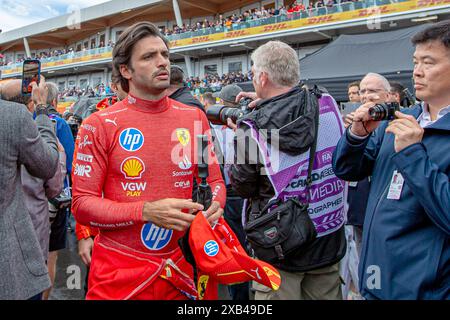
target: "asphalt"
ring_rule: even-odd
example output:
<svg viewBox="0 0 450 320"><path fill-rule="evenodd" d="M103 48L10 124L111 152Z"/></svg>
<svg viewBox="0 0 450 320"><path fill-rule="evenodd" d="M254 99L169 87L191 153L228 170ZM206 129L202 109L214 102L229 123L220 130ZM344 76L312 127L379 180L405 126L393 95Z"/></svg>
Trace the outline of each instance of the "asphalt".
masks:
<svg viewBox="0 0 450 320"><path fill-rule="evenodd" d="M84 284L87 272L86 267L78 255L77 242L74 231L73 233L75 224L71 216L70 223L71 228L67 230L67 238L66 249L61 250L58 252L58 256L55 281L54 287L50 295L49 300L84 300L85 295L84 288Z"/></svg>

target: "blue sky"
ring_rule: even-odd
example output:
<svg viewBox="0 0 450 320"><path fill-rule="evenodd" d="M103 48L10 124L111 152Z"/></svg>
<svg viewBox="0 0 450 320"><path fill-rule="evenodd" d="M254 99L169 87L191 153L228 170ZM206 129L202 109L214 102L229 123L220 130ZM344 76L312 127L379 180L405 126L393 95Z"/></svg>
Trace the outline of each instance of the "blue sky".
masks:
<svg viewBox="0 0 450 320"><path fill-rule="evenodd" d="M74 10L74 8L83 8L109 1L107 0L27 0L0 0L0 28L4 32L22 27L30 24L48 19L57 16L67 14Z"/></svg>

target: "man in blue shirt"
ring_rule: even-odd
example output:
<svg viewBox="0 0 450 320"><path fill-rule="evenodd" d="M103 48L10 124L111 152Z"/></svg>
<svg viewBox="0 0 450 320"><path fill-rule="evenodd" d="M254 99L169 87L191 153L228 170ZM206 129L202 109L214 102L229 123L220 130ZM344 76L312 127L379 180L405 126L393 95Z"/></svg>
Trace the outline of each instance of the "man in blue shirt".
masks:
<svg viewBox="0 0 450 320"><path fill-rule="evenodd" d="M357 181L372 175L371 186L364 223L363 241L359 271L361 293L367 299L450 299L450 158L450 50L450 19L432 25L415 35L411 40L416 47L414 55L414 79L416 96L423 102L411 108L395 112L396 119L392 121L373 121L368 110L374 106L373 102L364 103L355 113L352 123L340 140L333 157L333 168L336 175L344 180Z"/></svg>

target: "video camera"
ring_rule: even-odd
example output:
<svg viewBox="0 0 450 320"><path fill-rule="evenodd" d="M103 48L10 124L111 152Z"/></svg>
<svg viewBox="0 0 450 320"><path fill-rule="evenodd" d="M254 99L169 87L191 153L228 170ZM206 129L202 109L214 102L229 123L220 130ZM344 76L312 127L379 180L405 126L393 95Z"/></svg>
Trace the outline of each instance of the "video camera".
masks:
<svg viewBox="0 0 450 320"><path fill-rule="evenodd" d="M227 119L229 118L235 123L246 115L254 110L248 108L249 103L253 101L248 98L242 98L239 103L239 107L227 107L223 105L216 104L208 108L206 114L208 119L212 124L221 125L227 125Z"/></svg>
<svg viewBox="0 0 450 320"><path fill-rule="evenodd" d="M377 104L369 109L369 114L372 120L377 121L390 120L388 121L395 119L395 111L399 111L400 110L400 106L397 102L393 102L391 103L381 103Z"/></svg>

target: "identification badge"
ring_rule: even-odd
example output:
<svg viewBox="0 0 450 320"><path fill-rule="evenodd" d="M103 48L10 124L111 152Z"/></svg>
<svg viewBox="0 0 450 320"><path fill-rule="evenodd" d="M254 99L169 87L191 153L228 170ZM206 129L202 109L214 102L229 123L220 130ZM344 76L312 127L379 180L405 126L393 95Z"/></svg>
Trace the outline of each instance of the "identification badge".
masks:
<svg viewBox="0 0 450 320"><path fill-rule="evenodd" d="M350 187L357 187L358 182L356 181L350 181L349 184Z"/></svg>
<svg viewBox="0 0 450 320"><path fill-rule="evenodd" d="M404 180L403 176L396 170L395 170L392 177L387 197L387 199L395 200L399 200L401 196L402 188L403 188Z"/></svg>

